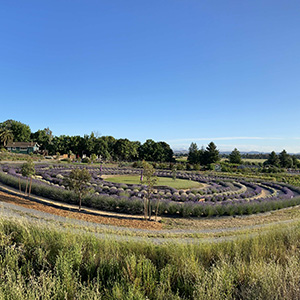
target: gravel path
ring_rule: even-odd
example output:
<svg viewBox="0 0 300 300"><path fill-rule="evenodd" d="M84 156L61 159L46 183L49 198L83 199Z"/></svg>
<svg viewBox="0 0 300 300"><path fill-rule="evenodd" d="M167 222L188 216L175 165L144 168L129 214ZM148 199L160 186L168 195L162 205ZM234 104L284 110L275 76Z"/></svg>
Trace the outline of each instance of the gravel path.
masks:
<svg viewBox="0 0 300 300"><path fill-rule="evenodd" d="M195 230L180 229L166 230L157 230L155 231L147 229L131 228L127 228L90 222L56 215L49 213L37 210L6 202L0 202L0 216L4 218L8 218L16 220L24 221L35 224L49 227L50 226L63 231L70 231L82 234L92 234L100 238L124 241L147 241L158 244L165 243L190 243L213 242L220 242L226 240L232 240L242 237L239 235L212 237L206 237L202 238L192 237L182 237L182 234L207 234L211 233L216 234L233 233L238 230L246 230L263 228L271 225L269 224L255 225L242 227L224 228L218 228ZM291 223L295 220L283 220L283 221L271 223L272 225L279 224L286 224ZM173 237L167 237L170 233ZM164 237L161 235L167 235Z"/></svg>
<svg viewBox="0 0 300 300"><path fill-rule="evenodd" d="M190 237L179 238L173 237L170 238L166 237L146 237L126 235L128 229L89 222L57 216L26 208L9 203L0 203L0 218L11 219L22 223L27 222L39 226L45 226L48 228L53 228L62 232L70 232L80 234L90 234L102 239L121 241L150 242L156 244L175 244L177 243L184 244L215 243L226 241L233 241L237 239L253 237L259 233L252 233L241 235L243 236L238 235L200 238ZM212 233L230 231L234 232L236 229L228 228L230 229L215 230L217 229L198 231L203 233L214 232ZM119 234L111 233L102 233L96 231L109 228L118 230ZM259 226L249 226L249 228L260 228L266 225ZM130 229L130 231L144 231L140 229ZM160 233L170 233L170 231L161 230ZM287 220L280 223L288 223L292 222L291 220ZM182 233L182 231L174 230L173 233Z"/></svg>

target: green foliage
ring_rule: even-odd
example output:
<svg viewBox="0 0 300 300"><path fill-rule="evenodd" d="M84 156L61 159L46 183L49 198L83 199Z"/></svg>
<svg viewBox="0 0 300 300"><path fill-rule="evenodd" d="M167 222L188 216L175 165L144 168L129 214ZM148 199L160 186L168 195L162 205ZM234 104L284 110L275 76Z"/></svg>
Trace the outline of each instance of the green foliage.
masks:
<svg viewBox="0 0 300 300"><path fill-rule="evenodd" d="M202 165L207 166L209 167L210 165L215 163L219 161L220 159L219 152L217 149L216 145L213 142L209 143L206 149L201 148L199 151L196 143L191 143L190 147L189 148L188 162L194 164L198 164Z"/></svg>
<svg viewBox="0 0 300 300"><path fill-rule="evenodd" d="M70 158L65 158L61 160L61 162L65 162L70 163L72 162Z"/></svg>
<svg viewBox="0 0 300 300"><path fill-rule="evenodd" d="M169 145L167 143L163 142L156 142L150 139L148 139L144 144L140 145L139 150L138 148L139 158L146 161L165 162L172 162L173 160L173 152Z"/></svg>
<svg viewBox="0 0 300 300"><path fill-rule="evenodd" d="M14 137L12 130L5 128L0 128L0 140L3 144L4 148L6 146L8 142L12 142Z"/></svg>
<svg viewBox="0 0 300 300"><path fill-rule="evenodd" d="M49 150L52 143L53 135L52 136L52 132L49 128L49 127L42 130L39 130L34 133L31 134L31 139L39 144L40 148L40 150Z"/></svg>
<svg viewBox="0 0 300 300"><path fill-rule="evenodd" d="M22 165L21 169L21 173L23 177L32 177L35 173L35 168L34 164L32 160L28 160L27 162Z"/></svg>
<svg viewBox="0 0 300 300"><path fill-rule="evenodd" d="M199 162L199 156L197 144L192 142L189 148L188 158L187 159L189 163L195 164Z"/></svg>
<svg viewBox="0 0 300 300"><path fill-rule="evenodd" d="M286 150L283 150L279 155L280 166L283 168L291 168L293 165L293 161L289 154L287 154Z"/></svg>
<svg viewBox="0 0 300 300"><path fill-rule="evenodd" d="M177 174L177 170L176 165L173 165L172 170L172 178L175 182Z"/></svg>
<svg viewBox="0 0 300 300"><path fill-rule="evenodd" d="M203 242L194 244L178 243L156 245L146 242L136 242L129 240L118 242L112 239L100 239L88 234L77 234L43 226L32 225L15 221L0 219L0 299L112 299L136 299L167 300L193 299L197 300L270 299L281 299L290 300L299 299L300 265L300 225L296 224L285 228L272 230L253 237L248 237L215 243L207 243Z"/></svg>
<svg viewBox="0 0 300 300"><path fill-rule="evenodd" d="M151 197L153 193L154 187L156 184L158 180L158 178L154 175L155 171L154 167L150 164L144 161L143 162L143 183L147 185L147 192L145 197L144 198L144 214L146 219L148 217L150 221L151 219L152 208L151 203ZM159 200L157 200L157 208L156 212L159 212L158 211L158 206ZM157 217L157 213L156 214Z"/></svg>
<svg viewBox="0 0 300 300"><path fill-rule="evenodd" d="M280 161L277 155L274 151L272 151L269 156L267 160L264 163L264 165L270 165L275 167L279 167L280 165Z"/></svg>
<svg viewBox="0 0 300 300"><path fill-rule="evenodd" d="M90 158L86 157L81 160L82 163L87 163L87 164L91 163L91 162Z"/></svg>
<svg viewBox="0 0 300 300"><path fill-rule="evenodd" d="M87 184L89 183L91 179L91 175L88 171L88 170L84 168L82 169L78 168L74 168L70 173L68 177L66 177L65 181L65 185L76 194L79 200L79 211L81 208L82 198L90 192L90 189Z"/></svg>
<svg viewBox="0 0 300 300"><path fill-rule="evenodd" d="M97 158L96 154L93 153L93 155L92 153L90 159L92 163L96 162Z"/></svg>
<svg viewBox="0 0 300 300"><path fill-rule="evenodd" d="M241 155L239 151L238 151L236 147L230 154L229 157L229 162L233 164L241 164L242 162Z"/></svg>
<svg viewBox="0 0 300 300"><path fill-rule="evenodd" d="M12 134L14 141L19 142L29 142L30 140L31 131L29 126L20 122L13 120L8 120L0 124L0 128L3 130L9 131Z"/></svg>
<svg viewBox="0 0 300 300"><path fill-rule="evenodd" d="M211 143L209 143L204 153L204 163L205 165L209 165L218 162L220 160L219 153L216 146L212 141Z"/></svg>
<svg viewBox="0 0 300 300"><path fill-rule="evenodd" d="M132 142L127 139L118 139L114 145L114 155L117 160L128 161L132 161L137 159L138 157L138 149L140 145L140 143L138 142Z"/></svg>

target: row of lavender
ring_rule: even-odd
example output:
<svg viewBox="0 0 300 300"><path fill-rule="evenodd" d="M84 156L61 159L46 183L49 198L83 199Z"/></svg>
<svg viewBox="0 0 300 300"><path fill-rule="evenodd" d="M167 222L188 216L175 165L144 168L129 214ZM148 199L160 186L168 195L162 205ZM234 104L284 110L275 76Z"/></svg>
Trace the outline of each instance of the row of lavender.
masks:
<svg viewBox="0 0 300 300"><path fill-rule="evenodd" d="M225 215L247 214L266 211L299 204L300 198L295 196L299 196L300 190L294 187L271 182L260 182L264 187L268 187L273 191L277 191L268 198L263 197L249 201L249 198L243 198L240 193L239 198L224 198L216 200L223 195L217 195L211 198L206 198L204 202L198 201L192 197L193 193L183 192L189 196L184 202L178 199L171 197L163 197L159 194L154 194L152 199L153 207L160 200L159 211L159 215L200 216ZM145 186L136 185L136 190L140 193L129 196L118 192L109 194L100 190L89 196L84 199L83 204L103 210L114 211L136 214L143 213L143 198L136 196L145 191ZM60 181L51 184L44 182L39 179L33 179L32 193L53 199L71 203L76 203L76 198L72 192L59 185ZM0 173L0 180L9 185L17 187L20 177L18 168L8 167L2 167L3 171L9 174ZM37 174L47 174L48 170L51 170L55 176L47 175L56 180L64 180L61 178L56 178L68 175L69 169L58 167L49 168L37 166ZM239 181L250 186L254 189L255 184L244 181ZM212 181L216 181L220 183L221 178L212 177ZM104 183L99 177L92 176L94 179ZM25 181L21 179L22 187L25 190ZM259 193L261 188L256 185L256 193ZM94 185L95 192L97 188L96 183L90 183ZM115 192L119 188L111 186ZM223 178L225 183L230 178ZM207 183L209 177L205 175ZM179 196L184 194L178 191ZM125 185L123 189L126 193Z"/></svg>
<svg viewBox="0 0 300 300"><path fill-rule="evenodd" d="M234 199L241 193L243 198L245 198L253 196L260 191L248 183L248 189L243 185L228 180L227 182L223 181L210 179L211 178L198 175L183 173L178 173L176 178L184 179L188 179L204 183L210 187L204 189L180 190L179 191L170 187L158 187L154 191L153 198L171 199L174 201L208 201L212 199L221 200L230 199ZM102 175L109 175L140 174L140 171L129 169L106 168L100 169L90 168L89 170L92 176L91 184L97 194L112 195L118 195L130 197L138 197L143 198L146 193L146 185L115 183L106 181L101 178ZM38 168L37 169L37 175L47 182L61 186L64 184L64 177L68 176L69 169L63 168L60 166L55 166L50 169L43 166ZM160 171L155 174L160 177L170 177L173 175L169 172L162 172Z"/></svg>
<svg viewBox="0 0 300 300"><path fill-rule="evenodd" d="M160 187L155 190L153 196L154 199L164 199L181 202L186 201L190 201L197 202L201 201L206 202L221 202L229 200L234 200L245 199L249 200L254 199L261 194L262 190L261 186L244 180L239 180L239 182L235 182L230 178L224 178L213 176L207 176L191 173L186 173L178 172L177 178L197 181L210 186L205 189L194 189L185 191L167 187ZM128 185L120 183L113 183L106 181L101 178L102 175L108 175L139 174L140 170L124 168L98 168L90 167L89 170L93 178L90 183L93 187L96 195L110 196L115 195L131 198L136 197L142 198L146 195L146 185ZM70 171L73 166L67 166L56 165L49 167L49 165L37 165L36 170L37 178L46 183L64 188L64 177L68 176ZM276 193L271 194L267 197L287 195L293 198L293 192L278 185ZM168 171L158 171L155 175L163 177L171 177L172 173ZM266 188L275 189L268 183L264 183ZM20 171L17 167L13 172L20 173ZM7 167L10 171L12 168Z"/></svg>
<svg viewBox="0 0 300 300"><path fill-rule="evenodd" d="M159 187L154 191L153 198L158 199L166 199L174 201L202 201L206 202L213 201L213 202L231 200L246 199L251 200L261 194L262 190L261 186L244 180L212 176L206 176L193 173L189 173L177 172L177 178L191 180L203 183L209 187L202 189L178 190L168 187ZM96 194L107 195L116 195L130 197L138 197L142 198L146 193L146 186L142 185L133 185L118 183L112 183L101 178L102 175L117 175L140 174L141 170L125 168L101 168L90 167L89 170L92 176L91 184L94 188ZM56 165L49 168L49 165L41 165L37 167L37 174L49 183L63 186L64 177L67 176L71 168L59 165ZM171 177L172 173L168 171L158 171L155 175L162 177ZM287 192L280 187L278 187L278 194L284 194Z"/></svg>

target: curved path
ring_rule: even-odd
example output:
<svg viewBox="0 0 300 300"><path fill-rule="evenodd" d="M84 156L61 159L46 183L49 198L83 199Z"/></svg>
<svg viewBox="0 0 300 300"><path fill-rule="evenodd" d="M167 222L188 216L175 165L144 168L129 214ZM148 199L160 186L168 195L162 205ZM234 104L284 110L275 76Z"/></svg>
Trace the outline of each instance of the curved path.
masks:
<svg viewBox="0 0 300 300"><path fill-rule="evenodd" d="M245 235L247 236L256 234L260 231L270 229L270 226L289 224L296 222L300 220L299 208L291 208L265 214L234 218L228 217L209 219L179 219L163 218L162 221L166 224L166 228L170 227L170 222L177 222L180 226L171 226L171 229L164 229L160 222L159 227L144 229L146 228L132 228L103 224L96 222L92 222L67 216L62 216L47 212L22 206L12 203L16 199L21 199L32 202L34 201L55 207L58 210L63 210L78 211L77 206L60 203L43 198L33 196L28 200L21 197L22 195L18 191L0 184L1 195L0 200L3 200L3 197L11 195L12 201L8 202L0 201L0 216L7 218L19 219L28 221L28 222L49 227L50 226L64 230L85 233L89 232L103 238L122 240L149 241L156 243L163 243L184 242L188 243L211 242L215 242L235 239ZM119 214L112 214L105 212L105 218L110 220L114 218L126 219L130 221L144 217L140 216L131 216ZM103 217L102 212L92 209L87 210L77 214L81 215L90 214L98 218ZM148 224L158 224L155 222L138 221ZM192 222L196 222L198 226L193 226L189 226Z"/></svg>

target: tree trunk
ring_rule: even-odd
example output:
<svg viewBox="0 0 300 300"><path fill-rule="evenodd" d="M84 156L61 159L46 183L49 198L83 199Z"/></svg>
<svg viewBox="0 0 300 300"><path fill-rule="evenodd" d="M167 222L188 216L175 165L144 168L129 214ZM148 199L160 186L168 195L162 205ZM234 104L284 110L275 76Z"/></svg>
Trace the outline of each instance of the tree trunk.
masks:
<svg viewBox="0 0 300 300"><path fill-rule="evenodd" d="M79 212L81 209L81 201L82 203L81 199L82 197L80 193L79 198Z"/></svg>
<svg viewBox="0 0 300 300"><path fill-rule="evenodd" d="M152 214L151 204L150 195L149 195L148 210L148 218L150 222L151 220L151 212Z"/></svg>
<svg viewBox="0 0 300 300"><path fill-rule="evenodd" d="M155 217L155 221L157 221L158 212L159 204L159 200L160 202L159 198L157 199L156 212Z"/></svg>
<svg viewBox="0 0 300 300"><path fill-rule="evenodd" d="M28 177L26 183L25 196L27 195L28 181Z"/></svg>
<svg viewBox="0 0 300 300"><path fill-rule="evenodd" d="M147 212L148 208L147 197L145 197L144 200L144 217L146 221L147 219Z"/></svg>
<svg viewBox="0 0 300 300"><path fill-rule="evenodd" d="M28 197L30 197L32 184L32 176L30 179L30 183L29 190Z"/></svg>

